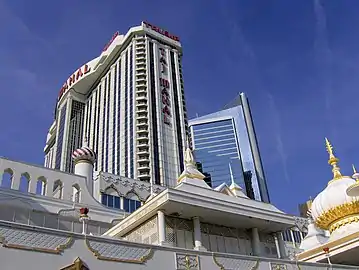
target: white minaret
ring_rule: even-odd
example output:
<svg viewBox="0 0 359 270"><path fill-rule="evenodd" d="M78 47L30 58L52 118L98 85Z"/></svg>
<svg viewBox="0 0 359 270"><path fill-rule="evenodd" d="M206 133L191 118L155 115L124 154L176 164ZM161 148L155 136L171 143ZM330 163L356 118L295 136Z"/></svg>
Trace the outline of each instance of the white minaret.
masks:
<svg viewBox="0 0 359 270"><path fill-rule="evenodd" d="M197 168L195 160L192 151L190 147L189 139L187 137L187 147L184 154L184 170L177 180L177 185L178 185L184 182L186 183L190 183L194 185L210 188L205 181L202 180L206 177L197 169Z"/></svg>
<svg viewBox="0 0 359 270"><path fill-rule="evenodd" d="M237 184L235 182L232 170L231 163L229 163L229 168L231 179L231 184L229 188L236 197L247 197L243 192L241 187Z"/></svg>
<svg viewBox="0 0 359 270"><path fill-rule="evenodd" d="M96 155L94 151L87 146L87 140L85 140L84 146L74 151L72 157L74 161L75 168L74 169L74 173L77 175L83 176L87 179L86 180L87 187L91 195L93 195L93 176L94 164L96 160Z"/></svg>

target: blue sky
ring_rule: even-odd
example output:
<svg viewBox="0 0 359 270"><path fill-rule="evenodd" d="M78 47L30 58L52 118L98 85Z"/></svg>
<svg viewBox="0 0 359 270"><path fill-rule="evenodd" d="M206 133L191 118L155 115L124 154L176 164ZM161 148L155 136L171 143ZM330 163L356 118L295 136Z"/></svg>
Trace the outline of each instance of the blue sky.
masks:
<svg viewBox="0 0 359 270"><path fill-rule="evenodd" d="M324 145L325 135L330 139L341 162L342 172L351 175L351 163L359 165L358 129L355 124L359 114L359 31L358 0L333 1L287 0L243 0L213 1L204 0L160 1L128 1L102 0L56 1L0 0L0 113L2 122L0 136L0 156L39 164L43 163L43 149L48 128L52 122L55 102L58 91L65 80L76 68L91 59L97 57L114 32L126 33L129 27L136 25L145 20L169 30L174 34L180 36L184 51L183 68L188 109L191 116L206 114L220 108L241 91L246 92L250 100L263 161L272 200L281 210L297 213L297 204L320 192L331 178L331 172L327 162L328 157Z"/></svg>

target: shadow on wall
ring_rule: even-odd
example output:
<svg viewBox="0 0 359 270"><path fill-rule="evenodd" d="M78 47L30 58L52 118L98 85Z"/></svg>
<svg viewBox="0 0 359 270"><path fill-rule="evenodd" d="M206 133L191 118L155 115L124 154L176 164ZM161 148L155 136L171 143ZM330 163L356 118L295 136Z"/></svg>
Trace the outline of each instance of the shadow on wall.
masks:
<svg viewBox="0 0 359 270"><path fill-rule="evenodd" d="M79 211L75 209L65 209L59 214L51 213L36 200L36 196L41 196L52 197L58 199L63 199L63 182L59 180L54 181L52 187L47 185L47 179L42 176L32 179L29 173L25 172L21 174L19 183L15 184L14 177L14 173L12 169L8 168L2 172L0 191L0 219L13 222L29 225L82 233L82 224L79 220ZM98 222L89 220L87 228L89 233L96 235L102 234L110 228L110 224ZM78 184L72 185L72 194L71 198L74 203L81 203L81 191ZM20 194L26 194L30 195L25 198L21 198Z"/></svg>

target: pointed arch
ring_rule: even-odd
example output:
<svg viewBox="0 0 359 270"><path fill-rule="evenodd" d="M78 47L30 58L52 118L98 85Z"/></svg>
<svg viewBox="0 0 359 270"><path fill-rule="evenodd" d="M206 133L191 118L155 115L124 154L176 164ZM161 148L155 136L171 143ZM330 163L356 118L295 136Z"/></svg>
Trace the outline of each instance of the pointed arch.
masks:
<svg viewBox="0 0 359 270"><path fill-rule="evenodd" d="M104 193L105 193L109 195L115 196L119 196L120 194L116 186L112 185L111 185L107 187L106 187L104 191Z"/></svg>
<svg viewBox="0 0 359 270"><path fill-rule="evenodd" d="M29 192L30 181L30 177L29 173L25 172L26 173L22 173L20 178L20 182L19 191L22 192L26 193Z"/></svg>
<svg viewBox="0 0 359 270"><path fill-rule="evenodd" d="M137 210L142 204L139 195L132 189L133 190L128 191L123 199L123 207L125 211L131 213Z"/></svg>
<svg viewBox="0 0 359 270"><path fill-rule="evenodd" d="M133 189L132 189L128 191L125 195L126 198L131 199L138 199L136 200L141 201L141 198L137 192Z"/></svg>
<svg viewBox="0 0 359 270"><path fill-rule="evenodd" d="M9 189L11 189L13 179L14 175L14 173L12 169L10 168L8 168L3 171L2 178L1 187Z"/></svg>
<svg viewBox="0 0 359 270"><path fill-rule="evenodd" d="M53 185L53 197L58 199L62 199L63 197L63 184L61 180L59 179L55 181Z"/></svg>
<svg viewBox="0 0 359 270"><path fill-rule="evenodd" d="M36 193L38 195L44 195L46 194L47 182L46 178L43 176L41 176L37 178Z"/></svg>
<svg viewBox="0 0 359 270"><path fill-rule="evenodd" d="M81 193L80 186L78 184L74 184L72 187L72 198L73 202L79 203L81 199Z"/></svg>

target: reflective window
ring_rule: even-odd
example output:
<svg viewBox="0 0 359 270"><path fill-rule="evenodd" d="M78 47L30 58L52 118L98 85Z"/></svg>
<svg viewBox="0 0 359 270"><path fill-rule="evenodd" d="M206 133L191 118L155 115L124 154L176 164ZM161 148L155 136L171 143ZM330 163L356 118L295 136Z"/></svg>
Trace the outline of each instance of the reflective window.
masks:
<svg viewBox="0 0 359 270"><path fill-rule="evenodd" d="M121 198L118 196L109 195L104 193L102 193L101 196L101 203L106 206L112 208L121 209L120 202Z"/></svg>
<svg viewBox="0 0 359 270"><path fill-rule="evenodd" d="M141 202L137 200L132 199L124 198L124 210L127 212L131 213L138 209L140 206L141 208Z"/></svg>
<svg viewBox="0 0 359 270"><path fill-rule="evenodd" d="M213 188L225 182L230 186L232 177L236 183L242 187L244 192L246 193L246 189L240 156L237 146L237 142L235 134L235 127L232 119L219 121L196 125L193 126L194 153L197 161L201 163L202 165L203 172L210 174Z"/></svg>

